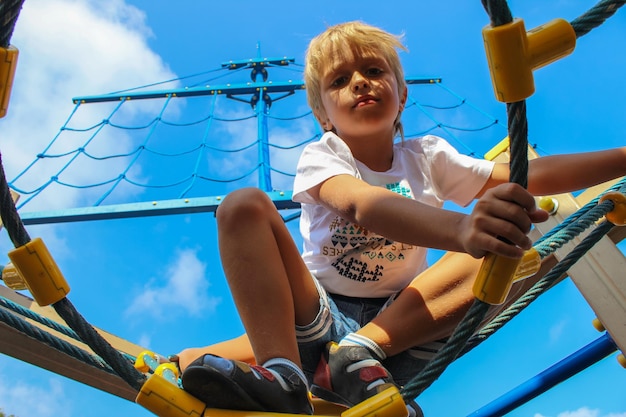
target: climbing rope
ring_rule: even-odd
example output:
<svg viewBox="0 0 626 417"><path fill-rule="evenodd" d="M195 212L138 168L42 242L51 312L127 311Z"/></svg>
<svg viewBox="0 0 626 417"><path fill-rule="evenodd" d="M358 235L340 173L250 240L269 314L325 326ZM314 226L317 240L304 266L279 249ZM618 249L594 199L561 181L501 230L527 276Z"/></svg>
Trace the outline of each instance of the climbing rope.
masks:
<svg viewBox="0 0 626 417"><path fill-rule="evenodd" d="M24 2L24 0L5 0L0 3L0 46L5 48L9 46L10 42L15 26L18 17Z"/></svg>
<svg viewBox="0 0 626 417"><path fill-rule="evenodd" d="M577 37L581 37L600 25L607 19L613 15L626 1L622 0L602 0L595 5L595 6L579 17L570 22L575 32Z"/></svg>
<svg viewBox="0 0 626 417"><path fill-rule="evenodd" d="M54 321L40 315L27 308L15 303L8 299L0 296L0 306L12 311L20 315L44 325L64 335L74 339L80 341L79 336L74 331L67 327L61 325Z"/></svg>
<svg viewBox="0 0 626 417"><path fill-rule="evenodd" d="M52 336L51 334L36 327L20 317L4 309L0 309L0 320L20 332L38 341L59 351L67 354L89 365L112 374L117 373L101 359L57 337Z"/></svg>

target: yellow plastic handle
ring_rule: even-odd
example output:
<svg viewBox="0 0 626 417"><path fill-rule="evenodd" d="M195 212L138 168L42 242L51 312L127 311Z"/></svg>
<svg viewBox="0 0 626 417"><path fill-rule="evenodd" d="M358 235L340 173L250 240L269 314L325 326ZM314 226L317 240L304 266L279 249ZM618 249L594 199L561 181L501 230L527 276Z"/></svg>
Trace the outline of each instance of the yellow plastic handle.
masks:
<svg viewBox="0 0 626 417"><path fill-rule="evenodd" d="M525 252L522 258L518 259L488 254L484 259L473 287L474 296L480 300L491 305L501 305L506 299L513 283L527 278L537 273L541 265L541 259L539 253L533 248Z"/></svg>
<svg viewBox="0 0 626 417"><path fill-rule="evenodd" d="M17 64L18 51L14 46L9 46L6 48L0 48L0 118L4 117L8 110L9 102L15 73Z"/></svg>

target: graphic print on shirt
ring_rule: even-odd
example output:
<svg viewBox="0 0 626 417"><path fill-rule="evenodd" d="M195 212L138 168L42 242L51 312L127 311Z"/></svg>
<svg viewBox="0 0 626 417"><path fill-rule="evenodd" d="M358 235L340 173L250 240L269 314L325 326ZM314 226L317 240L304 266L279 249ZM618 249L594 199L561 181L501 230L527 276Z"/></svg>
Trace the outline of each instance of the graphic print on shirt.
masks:
<svg viewBox="0 0 626 417"><path fill-rule="evenodd" d="M417 247L392 241L374 233L362 227L337 216L330 225L332 248L325 248L325 254L337 257L332 265L340 276L357 282L379 281L383 273L385 264L404 261L405 257L404 252L408 250L415 250ZM402 182L386 184L385 188L408 198L413 198L411 189Z"/></svg>

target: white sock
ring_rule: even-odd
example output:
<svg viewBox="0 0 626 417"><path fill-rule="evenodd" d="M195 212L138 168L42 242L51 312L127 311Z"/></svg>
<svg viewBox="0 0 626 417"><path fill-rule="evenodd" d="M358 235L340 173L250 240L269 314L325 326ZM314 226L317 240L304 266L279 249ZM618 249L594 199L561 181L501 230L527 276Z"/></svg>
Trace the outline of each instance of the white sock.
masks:
<svg viewBox="0 0 626 417"><path fill-rule="evenodd" d="M349 333L339 342L339 346L362 346L367 348L377 356L379 360L383 360L387 357L385 353L379 345L370 339L364 336L354 333Z"/></svg>

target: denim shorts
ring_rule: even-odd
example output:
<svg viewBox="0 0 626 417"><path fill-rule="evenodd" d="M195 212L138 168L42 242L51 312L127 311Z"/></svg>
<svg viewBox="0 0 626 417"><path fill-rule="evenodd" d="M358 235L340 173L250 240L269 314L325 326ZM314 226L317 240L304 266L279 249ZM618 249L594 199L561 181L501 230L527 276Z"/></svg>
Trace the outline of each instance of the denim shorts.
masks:
<svg viewBox="0 0 626 417"><path fill-rule="evenodd" d="M331 341L337 342L351 332L355 332L374 318L394 300L395 296L388 298L357 298L331 294L327 293L314 277L320 296L320 310L313 322L305 326L296 326L296 331L301 359L304 372L310 384L311 382L325 345ZM420 372L444 342L436 342L428 345L416 347L383 360L383 364L393 377L396 383L403 385Z"/></svg>

